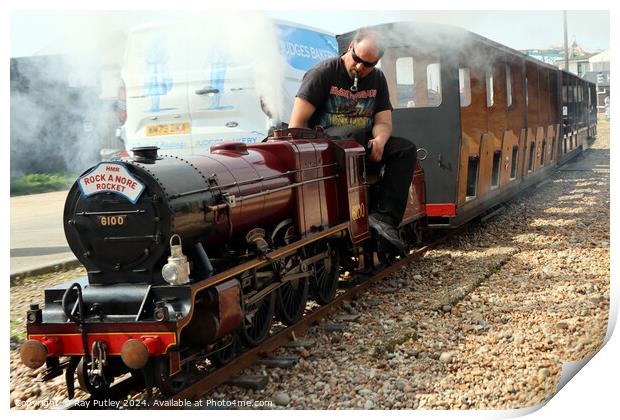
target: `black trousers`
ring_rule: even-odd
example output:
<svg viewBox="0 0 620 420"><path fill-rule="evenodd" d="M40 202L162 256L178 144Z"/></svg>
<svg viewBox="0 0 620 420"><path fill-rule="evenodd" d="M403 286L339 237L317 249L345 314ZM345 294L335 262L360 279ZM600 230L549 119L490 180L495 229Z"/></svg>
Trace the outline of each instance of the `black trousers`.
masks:
<svg viewBox="0 0 620 420"><path fill-rule="evenodd" d="M380 162L371 162L367 160L367 171L379 173L380 167L384 166L384 173L376 193L372 200L374 204L371 211L377 218L396 227L400 224L408 201L408 193L412 180L417 158L417 146L411 141L401 137L390 137L384 148L383 156ZM367 143L374 138L371 132L352 126L329 127L325 132L331 136L345 138L354 138L366 149L367 155L371 154Z"/></svg>

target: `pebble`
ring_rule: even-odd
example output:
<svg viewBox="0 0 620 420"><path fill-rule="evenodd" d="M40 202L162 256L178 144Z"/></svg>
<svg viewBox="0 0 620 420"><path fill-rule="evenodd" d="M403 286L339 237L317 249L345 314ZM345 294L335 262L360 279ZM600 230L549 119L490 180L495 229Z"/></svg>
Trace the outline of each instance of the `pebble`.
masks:
<svg viewBox="0 0 620 420"><path fill-rule="evenodd" d="M515 345L519 346L524 343L524 338L522 334L518 333L515 333L513 336L513 341Z"/></svg>
<svg viewBox="0 0 620 420"><path fill-rule="evenodd" d="M337 323L326 323L324 326L324 330L327 332L342 332L346 330L346 328L347 328L345 324Z"/></svg>
<svg viewBox="0 0 620 420"><path fill-rule="evenodd" d="M454 357L452 353L450 352L444 352L440 355L439 360L439 361L445 364L448 364L452 362Z"/></svg>
<svg viewBox="0 0 620 420"><path fill-rule="evenodd" d="M539 370L537 376L539 383L541 383L545 381L550 375L550 372L548 368L544 368Z"/></svg>
<svg viewBox="0 0 620 420"><path fill-rule="evenodd" d="M273 400L276 405L285 406L287 406L290 402L291 398L290 397L287 393L283 392L278 392L273 398Z"/></svg>
<svg viewBox="0 0 620 420"><path fill-rule="evenodd" d="M514 387L514 385L512 381L510 379L506 384L506 388L507 392L511 393L515 393L516 391Z"/></svg>

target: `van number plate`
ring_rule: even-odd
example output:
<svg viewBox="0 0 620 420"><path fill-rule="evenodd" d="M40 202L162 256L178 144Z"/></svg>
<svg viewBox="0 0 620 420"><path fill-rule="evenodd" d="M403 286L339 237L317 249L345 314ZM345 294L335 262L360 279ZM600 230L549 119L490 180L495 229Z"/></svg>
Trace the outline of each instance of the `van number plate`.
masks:
<svg viewBox="0 0 620 420"><path fill-rule="evenodd" d="M154 124L146 126L146 136L160 136L164 135L185 134L190 134L190 122L184 122L183 123L165 124Z"/></svg>

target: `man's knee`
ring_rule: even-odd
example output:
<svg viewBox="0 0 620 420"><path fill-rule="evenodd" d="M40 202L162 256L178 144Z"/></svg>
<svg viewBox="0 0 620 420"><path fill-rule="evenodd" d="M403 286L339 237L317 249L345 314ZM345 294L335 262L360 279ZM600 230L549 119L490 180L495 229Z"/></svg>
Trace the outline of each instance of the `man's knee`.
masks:
<svg viewBox="0 0 620 420"><path fill-rule="evenodd" d="M399 152L399 155L404 158L410 159L414 161L414 163L417 158L417 148L415 144L411 141L405 138L399 137L391 137L388 143L393 142L392 147Z"/></svg>

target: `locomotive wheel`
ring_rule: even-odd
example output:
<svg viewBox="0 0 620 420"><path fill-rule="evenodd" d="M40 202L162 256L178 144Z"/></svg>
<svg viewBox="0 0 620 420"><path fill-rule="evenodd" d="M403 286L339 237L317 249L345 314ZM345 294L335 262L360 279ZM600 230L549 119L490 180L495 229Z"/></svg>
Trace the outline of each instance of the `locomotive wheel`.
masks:
<svg viewBox="0 0 620 420"><path fill-rule="evenodd" d="M214 367L218 368L223 366L231 362L236 356L238 344L238 338L234 334L231 341L220 344L217 350L208 357Z"/></svg>
<svg viewBox="0 0 620 420"><path fill-rule="evenodd" d="M309 278L292 280L277 289L277 298L276 313L279 320L285 325L290 325L294 324L302 318L303 316L307 301L309 292Z"/></svg>
<svg viewBox="0 0 620 420"><path fill-rule="evenodd" d="M323 305L328 303L335 297L339 278L340 254L339 250L335 243L331 242L322 242L316 246L314 254L321 253L327 251L327 256L323 259L314 265L315 273L312 288L312 296L319 304Z"/></svg>
<svg viewBox="0 0 620 420"><path fill-rule="evenodd" d="M92 374L92 362L84 363L84 359L82 356L77 366L76 371L80 388L84 391L95 397L101 396L110 389L110 385L113 381L113 377L106 376L105 381L101 376Z"/></svg>
<svg viewBox="0 0 620 420"><path fill-rule="evenodd" d="M186 369L186 367L182 367L181 371L171 376L169 368L169 358L164 355L155 360L154 361L153 372L154 370L155 383L163 395L167 396L171 396L178 393L187 385L189 377L189 373Z"/></svg>
<svg viewBox="0 0 620 420"><path fill-rule="evenodd" d="M244 319L244 323L238 331L239 337L244 345L248 347L255 347L265 340L269 333L273 322L276 299L276 295L272 292L256 304L256 311L252 314L250 319L246 316Z"/></svg>

